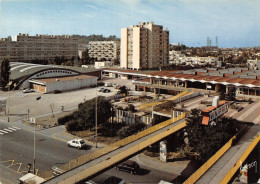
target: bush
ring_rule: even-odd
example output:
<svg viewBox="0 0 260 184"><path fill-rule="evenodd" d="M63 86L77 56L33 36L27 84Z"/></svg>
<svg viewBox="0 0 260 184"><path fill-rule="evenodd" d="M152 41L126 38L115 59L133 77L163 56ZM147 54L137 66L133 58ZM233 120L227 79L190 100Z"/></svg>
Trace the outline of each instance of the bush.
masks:
<svg viewBox="0 0 260 184"><path fill-rule="evenodd" d="M65 126L67 131L76 131L80 129L80 127L79 127L77 122L75 120L71 120L67 123L66 124Z"/></svg>
<svg viewBox="0 0 260 184"><path fill-rule="evenodd" d="M58 119L58 124L61 125L65 125L65 124L73 119L73 114L69 114L71 115L67 115Z"/></svg>
<svg viewBox="0 0 260 184"><path fill-rule="evenodd" d="M145 125L144 123L133 123L135 124L131 124L121 128L118 132L118 136L121 138L124 138L132 135L144 129Z"/></svg>

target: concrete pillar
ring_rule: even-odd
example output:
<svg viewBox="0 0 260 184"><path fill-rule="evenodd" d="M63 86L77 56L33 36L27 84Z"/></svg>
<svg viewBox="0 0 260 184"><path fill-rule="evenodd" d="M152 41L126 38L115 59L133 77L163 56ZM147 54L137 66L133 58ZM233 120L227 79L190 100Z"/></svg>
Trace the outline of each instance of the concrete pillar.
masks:
<svg viewBox="0 0 260 184"><path fill-rule="evenodd" d="M162 81L163 80L159 79L159 85L162 85Z"/></svg>
<svg viewBox="0 0 260 184"><path fill-rule="evenodd" d="M185 88L188 88L188 81L185 81Z"/></svg>
<svg viewBox="0 0 260 184"><path fill-rule="evenodd" d="M156 88L154 88L154 94L156 94Z"/></svg>
<svg viewBox="0 0 260 184"><path fill-rule="evenodd" d="M147 90L146 86L145 88L144 86L144 92L148 91Z"/></svg>
<svg viewBox="0 0 260 184"><path fill-rule="evenodd" d="M220 87L221 89L220 84L216 84L215 91L215 92L219 93L217 92L220 92Z"/></svg>
<svg viewBox="0 0 260 184"><path fill-rule="evenodd" d="M150 83L153 84L153 80L154 79L150 78Z"/></svg>

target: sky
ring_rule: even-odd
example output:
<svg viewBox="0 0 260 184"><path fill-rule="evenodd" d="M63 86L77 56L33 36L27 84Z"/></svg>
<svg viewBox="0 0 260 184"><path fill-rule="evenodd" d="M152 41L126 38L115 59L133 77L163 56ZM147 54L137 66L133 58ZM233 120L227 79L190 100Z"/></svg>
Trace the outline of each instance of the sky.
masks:
<svg viewBox="0 0 260 184"><path fill-rule="evenodd" d="M0 0L0 38L3 38L21 33L27 33L30 35L40 34L59 35L68 35L77 34L82 35L101 34L105 36L114 35L120 38L120 29L128 27L131 25L136 25L140 22L149 22L153 21L156 24L161 25L170 31L170 43L180 43L194 47L207 45L207 36L212 40L212 46L216 46L216 37L218 37L218 47L251 47L260 46L260 0Z"/></svg>

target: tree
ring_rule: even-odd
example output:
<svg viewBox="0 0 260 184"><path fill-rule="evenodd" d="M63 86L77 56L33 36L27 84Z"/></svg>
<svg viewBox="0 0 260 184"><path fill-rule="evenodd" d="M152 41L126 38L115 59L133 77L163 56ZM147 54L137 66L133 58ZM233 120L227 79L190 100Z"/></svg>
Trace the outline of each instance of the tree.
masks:
<svg viewBox="0 0 260 184"><path fill-rule="evenodd" d="M95 126L96 110L96 100L94 97L93 99L85 101L84 103L79 104L78 109L78 110L73 113L73 118L69 121L73 122L70 124L73 124L73 127L77 127L77 130L83 130L90 129L90 130ZM110 102L103 97L98 97L97 100L97 119L98 125L102 125L108 122L108 120L111 116L111 110L112 106ZM77 126L75 126L75 121L77 124Z"/></svg>
<svg viewBox="0 0 260 184"><path fill-rule="evenodd" d="M193 149L199 156L199 160L203 162L207 161L214 153L218 150L237 132L236 127L237 122L235 119L223 117L218 119L215 126L209 126L211 125L206 126L201 123L202 121L202 115L201 115L199 110L195 109L193 109L191 114L187 119L187 128L184 130L187 132L187 136L189 141L189 144Z"/></svg>
<svg viewBox="0 0 260 184"><path fill-rule="evenodd" d="M4 88L9 82L10 80L10 63L8 59L4 58L1 63L1 80L0 78L1 82L0 81L1 85L0 87Z"/></svg>

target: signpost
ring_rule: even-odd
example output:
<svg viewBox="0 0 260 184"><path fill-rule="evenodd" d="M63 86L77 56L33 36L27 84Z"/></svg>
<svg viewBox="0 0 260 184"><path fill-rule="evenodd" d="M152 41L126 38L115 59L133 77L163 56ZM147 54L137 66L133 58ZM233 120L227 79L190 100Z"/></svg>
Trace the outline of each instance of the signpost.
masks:
<svg viewBox="0 0 260 184"><path fill-rule="evenodd" d="M160 160L164 162L167 162L167 142L165 141L161 141L160 144Z"/></svg>

